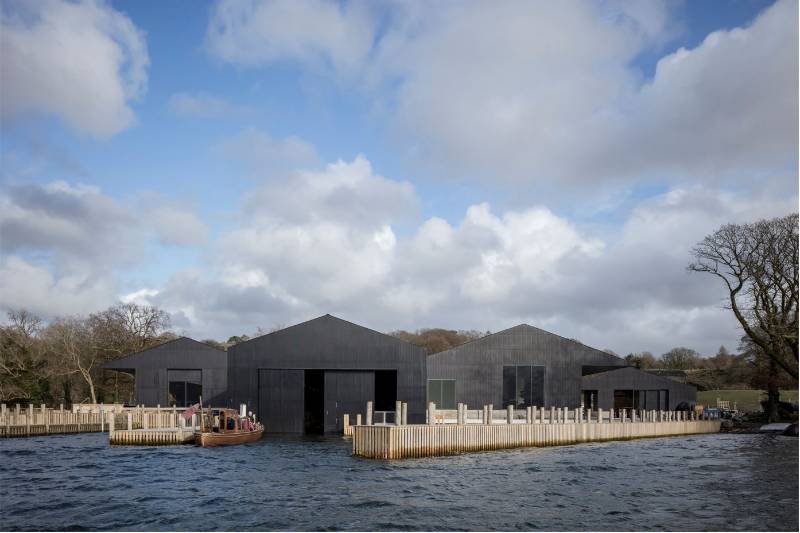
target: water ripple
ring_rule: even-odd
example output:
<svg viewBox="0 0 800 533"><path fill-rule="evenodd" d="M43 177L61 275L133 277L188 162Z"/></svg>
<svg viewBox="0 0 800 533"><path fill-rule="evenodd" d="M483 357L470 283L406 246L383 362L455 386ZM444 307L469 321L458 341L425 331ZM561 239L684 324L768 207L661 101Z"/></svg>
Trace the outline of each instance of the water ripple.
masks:
<svg viewBox="0 0 800 533"><path fill-rule="evenodd" d="M189 447L109 448L104 435L88 434L0 441L0 530L431 530L666 530L797 530L798 452L796 439L761 435L713 435L501 451L390 462L360 460L350 456L350 442L339 439L266 439L253 445L215 449Z"/></svg>

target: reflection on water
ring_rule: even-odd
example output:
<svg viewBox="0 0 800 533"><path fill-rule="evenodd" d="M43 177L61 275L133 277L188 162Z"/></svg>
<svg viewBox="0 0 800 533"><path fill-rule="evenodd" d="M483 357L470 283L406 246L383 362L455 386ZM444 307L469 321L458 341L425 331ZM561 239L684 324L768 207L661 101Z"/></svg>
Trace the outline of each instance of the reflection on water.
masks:
<svg viewBox="0 0 800 533"><path fill-rule="evenodd" d="M351 458L349 442L338 439L297 440L268 438L253 445L214 449L187 447L142 448L108 447L106 435L88 434L0 441L0 530L68 529L131 530L711 530L798 530L798 442L794 438L759 435L710 435L500 451L457 456L384 462Z"/></svg>

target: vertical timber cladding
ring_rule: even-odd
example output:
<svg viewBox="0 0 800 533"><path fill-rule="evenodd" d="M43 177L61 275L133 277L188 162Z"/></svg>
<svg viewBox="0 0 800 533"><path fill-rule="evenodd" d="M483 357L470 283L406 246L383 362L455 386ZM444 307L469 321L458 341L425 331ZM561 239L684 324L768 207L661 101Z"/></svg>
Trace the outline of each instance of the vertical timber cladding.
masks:
<svg viewBox="0 0 800 533"><path fill-rule="evenodd" d="M192 370L201 372L202 380L201 388L204 404L224 405L227 403L226 392L228 388L228 356L226 352L186 337L181 337L165 343L104 364L101 368L134 373L136 395L135 402L154 407L157 405L170 406L168 370Z"/></svg>
<svg viewBox="0 0 800 533"><path fill-rule="evenodd" d="M427 379L456 379L456 402L465 403L473 409L492 403L496 408L503 407L503 366L529 365L534 367L534 386L544 387L542 393L537 395L545 406L576 407L580 406L583 367L623 367L626 363L621 359L574 341L528 325L522 324L430 356L427 361Z"/></svg>
<svg viewBox="0 0 800 533"><path fill-rule="evenodd" d="M328 433L341 432L343 428L342 418L345 413L353 415L364 410L365 399L375 399L375 372L369 371L325 371L324 392L325 399L324 412L324 431Z"/></svg>
<svg viewBox="0 0 800 533"><path fill-rule="evenodd" d="M290 370L309 371L318 370L326 373L335 371L376 373L383 370L396 372L396 399L408 403L408 419L410 423L422 423L425 419L425 352L422 348L378 332L329 315L324 316L240 343L228 349L229 406L245 403L252 407L259 404L259 382L260 370ZM372 390L372 398L361 398L358 411L349 414L364 413L367 399L373 400L377 391ZM299 394L301 401L304 395L302 389ZM267 425L266 432L273 431Z"/></svg>
<svg viewBox="0 0 800 533"><path fill-rule="evenodd" d="M272 433L302 433L304 426L304 370L268 369L260 369L259 374L259 390L258 415L266 430Z"/></svg>

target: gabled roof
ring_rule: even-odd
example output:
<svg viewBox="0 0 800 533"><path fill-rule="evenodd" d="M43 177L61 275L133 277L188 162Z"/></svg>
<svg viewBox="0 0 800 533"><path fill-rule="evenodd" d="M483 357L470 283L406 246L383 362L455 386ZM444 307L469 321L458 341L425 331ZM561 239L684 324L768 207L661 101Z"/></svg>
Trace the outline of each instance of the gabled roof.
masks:
<svg viewBox="0 0 800 533"><path fill-rule="evenodd" d="M178 346L182 345L189 349L218 352L223 355L227 352L185 336L182 336L171 340L130 354L106 363L101 366L101 368L112 369L129 369L136 365L131 364L144 355L154 351L160 351L169 346Z"/></svg>
<svg viewBox="0 0 800 533"><path fill-rule="evenodd" d="M335 316L328 313L315 318L311 319L262 335L237 343L234 347L245 345L273 336L279 336L312 324L319 322L326 322L337 323L346 327L353 328L391 339L401 344L405 344L419 348L419 346L409 342L387 334Z"/></svg>
<svg viewBox="0 0 800 533"><path fill-rule="evenodd" d="M656 374L644 371L630 366L626 366L615 369L611 369L601 372L585 375L581 378L585 381L600 381L618 376L631 379L640 379L661 384L665 387L673 387L677 386L690 387L694 387L694 385L685 383Z"/></svg>
<svg viewBox="0 0 800 533"><path fill-rule="evenodd" d="M458 350L465 346L489 341L492 338L498 336L516 332L527 332L555 337L564 341L572 343L601 355L615 362L624 361L619 357L597 349L579 342L525 323L523 323L476 339L468 341L443 351L434 354L430 354L429 357L439 356L439 355Z"/></svg>

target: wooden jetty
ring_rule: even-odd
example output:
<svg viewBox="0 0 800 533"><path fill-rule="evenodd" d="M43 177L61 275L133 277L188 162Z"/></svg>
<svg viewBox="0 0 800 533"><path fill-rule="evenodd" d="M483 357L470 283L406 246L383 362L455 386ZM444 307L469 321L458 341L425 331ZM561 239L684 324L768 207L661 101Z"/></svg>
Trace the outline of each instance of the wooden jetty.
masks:
<svg viewBox="0 0 800 533"><path fill-rule="evenodd" d="M144 406L126 407L116 404L75 405L70 409L64 409L63 404L57 408L49 408L44 405L37 407L30 405L23 409L18 403L12 410L5 404L0 404L0 437L27 437L73 433L100 432L109 431L110 435L116 433L123 443L132 442L136 439L123 437L122 432L135 431L144 432L152 430L181 430L191 433L195 426L180 425L184 409L175 407L165 408L160 407L146 408ZM154 437L153 440L164 441L167 437Z"/></svg>
<svg viewBox="0 0 800 533"><path fill-rule="evenodd" d="M591 442L710 433L717 433L720 428L720 419L699 419L693 412L621 410L616 413L608 411L559 408L539 409L532 407L520 411L509 407L499 413L503 416L498 420L491 405L477 411L470 411L460 404L454 414L437 412L433 404L428 410L428 423L424 425L386 424L368 424L351 426L353 441L353 454L360 457L379 459L396 459L447 455L461 453L522 447L551 446ZM478 413L478 417L469 416Z"/></svg>
<svg viewBox="0 0 800 533"><path fill-rule="evenodd" d="M134 412L125 412L125 419L126 425L121 429L117 429L115 424L109 426L109 444L116 445L152 446L192 444L195 440L194 432L199 428L197 414L193 414L188 424L182 413L176 409L165 412L146 413L140 417L140 423L137 428L134 424Z"/></svg>

